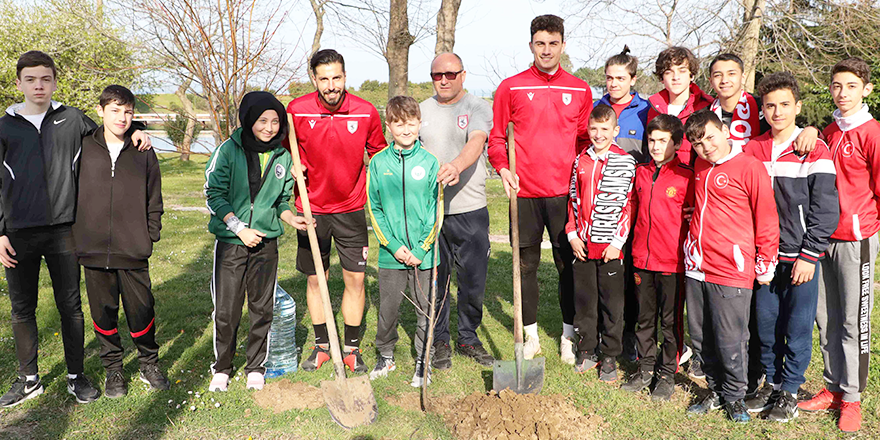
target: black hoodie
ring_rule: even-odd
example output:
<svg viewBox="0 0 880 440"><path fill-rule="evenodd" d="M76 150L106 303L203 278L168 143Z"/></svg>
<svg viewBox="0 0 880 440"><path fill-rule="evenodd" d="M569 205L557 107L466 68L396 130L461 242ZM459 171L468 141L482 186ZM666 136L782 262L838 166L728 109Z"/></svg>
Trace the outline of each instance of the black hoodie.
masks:
<svg viewBox="0 0 880 440"><path fill-rule="evenodd" d="M140 152L132 144L130 136L126 136L124 145L117 159L114 170L104 136L104 125L82 139L82 157L80 161L79 188L75 222L73 229L79 261L83 266L111 269L131 269L148 267L148 259L152 252L152 243L159 240L163 210L160 170L156 153L152 150Z"/></svg>

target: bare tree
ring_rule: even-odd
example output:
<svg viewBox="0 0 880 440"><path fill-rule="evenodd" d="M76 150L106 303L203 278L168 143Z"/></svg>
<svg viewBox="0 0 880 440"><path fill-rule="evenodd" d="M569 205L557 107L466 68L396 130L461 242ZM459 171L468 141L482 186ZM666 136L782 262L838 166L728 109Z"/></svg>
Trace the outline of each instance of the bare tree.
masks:
<svg viewBox="0 0 880 440"><path fill-rule="evenodd" d="M744 63L744 86L747 91L753 91L755 86L756 70L756 62L758 54L761 48L760 39L760 32L766 6L766 0L743 0L743 29L741 39L741 47L740 56Z"/></svg>
<svg viewBox="0 0 880 440"><path fill-rule="evenodd" d="M447 52L453 52L455 41L455 34L458 15L462 0L442 0L439 11L437 15L435 55Z"/></svg>
<svg viewBox="0 0 880 440"><path fill-rule="evenodd" d="M324 18L326 11L325 6L330 0L309 0L316 20L316 27L310 53L310 57L316 53L320 48L320 43L324 29Z"/></svg>
<svg viewBox="0 0 880 440"><path fill-rule="evenodd" d="M389 87L388 96L389 100L394 96L406 94L408 86L408 67L410 46L415 42L415 38L409 31L408 7L407 0L390 0L388 35L388 43L385 50L385 57L388 63L389 75Z"/></svg>
<svg viewBox="0 0 880 440"><path fill-rule="evenodd" d="M191 147L194 139L195 127L198 122L195 116L196 112L193 104L186 94L191 85L192 80L187 80L185 83L180 85L175 92L180 101L185 115L187 115L187 122L185 127L183 139L181 143L177 148L180 153L180 160L189 160L189 156L191 151Z"/></svg>

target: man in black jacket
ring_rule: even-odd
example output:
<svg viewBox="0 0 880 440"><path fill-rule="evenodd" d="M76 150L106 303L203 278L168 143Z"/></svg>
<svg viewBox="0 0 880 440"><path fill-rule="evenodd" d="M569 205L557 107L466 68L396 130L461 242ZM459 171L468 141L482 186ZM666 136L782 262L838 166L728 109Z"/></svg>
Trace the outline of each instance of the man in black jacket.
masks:
<svg viewBox="0 0 880 440"><path fill-rule="evenodd" d="M36 321L39 276L41 260L45 258L52 281L55 300L61 319L61 330L67 368L67 389L79 403L95 401L100 395L83 373L84 322L79 291L79 268L74 251L74 240L71 226L75 219L76 181L83 136L94 130L96 124L79 110L50 100L56 88L56 68L50 56L38 51L29 51L18 59L16 86L25 96L25 102L11 106L0 119L0 160L3 166L0 170L0 263L5 267L11 305L11 321L19 367L19 375L8 392L0 398L0 407L10 407L41 394L43 390L38 374L37 359L38 331ZM135 142L144 141L144 148L148 148L149 139L142 131L133 135Z"/></svg>
<svg viewBox="0 0 880 440"><path fill-rule="evenodd" d="M117 327L121 297L131 336L139 352L140 380L158 390L168 390L170 384L158 367L158 345L155 338L154 298L151 291L148 259L152 252L153 242L159 241L163 209L159 163L154 151L138 152L126 134L132 124L135 97L126 87L111 85L104 89L99 99L98 113L104 124L82 140L82 148L76 218L73 229L76 245L76 254L84 270L88 298L96 337L101 345L100 356L106 372L104 393L111 399L127 394L127 383L122 372L123 349Z"/></svg>

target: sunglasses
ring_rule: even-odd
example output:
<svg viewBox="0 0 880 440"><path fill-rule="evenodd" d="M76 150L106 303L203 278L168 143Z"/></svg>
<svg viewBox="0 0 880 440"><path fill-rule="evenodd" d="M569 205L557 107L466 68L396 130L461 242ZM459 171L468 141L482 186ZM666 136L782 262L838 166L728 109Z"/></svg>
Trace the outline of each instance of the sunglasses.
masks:
<svg viewBox="0 0 880 440"><path fill-rule="evenodd" d="M456 72L431 72L430 75L433 81L440 81L443 76L448 80L455 80L459 74L465 70L460 70Z"/></svg>

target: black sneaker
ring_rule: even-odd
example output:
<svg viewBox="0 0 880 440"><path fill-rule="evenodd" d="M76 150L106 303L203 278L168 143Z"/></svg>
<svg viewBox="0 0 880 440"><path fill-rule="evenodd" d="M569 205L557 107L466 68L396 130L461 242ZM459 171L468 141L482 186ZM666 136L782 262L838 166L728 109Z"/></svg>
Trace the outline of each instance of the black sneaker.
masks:
<svg viewBox="0 0 880 440"><path fill-rule="evenodd" d="M791 393L786 391L781 391L774 405L771 409L767 419L778 422L787 422L798 417L797 397Z"/></svg>
<svg viewBox="0 0 880 440"><path fill-rule="evenodd" d="M368 373L368 368L362 358L361 353L359 349L354 349L344 354L343 363L354 373Z"/></svg>
<svg viewBox="0 0 880 440"><path fill-rule="evenodd" d="M693 380L704 380L706 376L702 368L702 363L696 359L692 359L689 366L688 371L688 376Z"/></svg>
<svg viewBox="0 0 880 440"><path fill-rule="evenodd" d="M396 365L394 361L393 357L386 357L380 355L378 358L377 363L373 370L369 373L370 380L374 380L381 377L387 377L388 373L396 369Z"/></svg>
<svg viewBox="0 0 880 440"><path fill-rule="evenodd" d="M637 341L636 337L634 332L626 332L623 334L622 343L623 347L622 358L630 362L635 362L638 360Z"/></svg>
<svg viewBox="0 0 880 440"><path fill-rule="evenodd" d="M611 383L615 382L618 378L616 359L613 357L606 357L602 359L599 374L599 380L606 383Z"/></svg>
<svg viewBox="0 0 880 440"><path fill-rule="evenodd" d="M584 373L594 368L598 365L599 361L597 355L591 352L583 351L578 351L576 357L574 368L576 373Z"/></svg>
<svg viewBox="0 0 880 440"><path fill-rule="evenodd" d="M117 398L125 396L127 393L127 383L121 370L108 370L106 374L105 383L104 385L105 389L104 393L107 398Z"/></svg>
<svg viewBox="0 0 880 440"><path fill-rule="evenodd" d="M674 379L672 376L664 375L660 375L651 394L652 401L669 401L674 392L675 385L674 384Z"/></svg>
<svg viewBox="0 0 880 440"><path fill-rule="evenodd" d="M476 345L456 344L456 352L461 355L472 358L479 364L488 367L492 367L495 360L493 356L488 353L482 345Z"/></svg>
<svg viewBox="0 0 880 440"><path fill-rule="evenodd" d="M650 386L650 385L653 380L653 374L646 372L638 371L630 377L628 381L621 386L622 390L629 392L637 393Z"/></svg>
<svg viewBox="0 0 880 440"><path fill-rule="evenodd" d="M37 396L43 393L44 390L38 375L35 381L27 381L25 377L19 376L13 383L9 391L0 398L0 407L6 408L13 407Z"/></svg>
<svg viewBox="0 0 880 440"><path fill-rule="evenodd" d="M67 378L67 389L69 394L73 395L78 403L89 403L98 399L101 394L99 390L93 387L87 377L83 374L78 374L75 379Z"/></svg>
<svg viewBox="0 0 880 440"><path fill-rule="evenodd" d="M688 415L705 415L710 411L719 409L722 406L720 397L713 391L701 401L688 407L686 411Z"/></svg>
<svg viewBox="0 0 880 440"><path fill-rule="evenodd" d="M745 405L749 413L760 413L770 409L774 406L776 399L778 398L779 392L773 390L773 385L766 383L750 398L745 398Z"/></svg>
<svg viewBox="0 0 880 440"><path fill-rule="evenodd" d="M315 345L310 356L299 365L305 371L309 371L309 372L317 370L323 364L331 359L328 349L317 345Z"/></svg>
<svg viewBox="0 0 880 440"><path fill-rule="evenodd" d="M728 402L724 404L724 408L727 414L731 421L738 423L746 423L750 422L751 418L747 410L743 398L732 402Z"/></svg>
<svg viewBox="0 0 880 440"><path fill-rule="evenodd" d="M140 366L140 380L149 385L154 389L165 391L170 389L170 383L168 380L160 370L157 364L148 364Z"/></svg>
<svg viewBox="0 0 880 440"><path fill-rule="evenodd" d="M431 363L433 368L440 370L445 370L452 367L452 350L448 342L444 341L438 341L433 344L434 350Z"/></svg>

